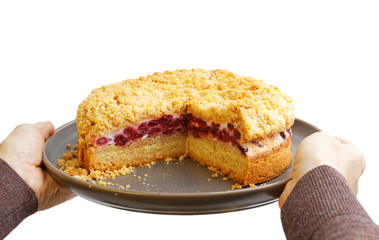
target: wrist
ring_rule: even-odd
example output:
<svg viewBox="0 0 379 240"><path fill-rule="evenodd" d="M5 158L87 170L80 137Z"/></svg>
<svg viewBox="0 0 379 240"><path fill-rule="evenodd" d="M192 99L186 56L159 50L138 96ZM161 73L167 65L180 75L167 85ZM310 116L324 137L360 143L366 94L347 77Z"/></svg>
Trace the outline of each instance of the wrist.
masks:
<svg viewBox="0 0 379 240"><path fill-rule="evenodd" d="M284 205L288 197L292 191L294 187L296 184L295 180L290 180L286 185L282 193L279 198L279 199L278 203L280 208L281 210Z"/></svg>
<svg viewBox="0 0 379 240"><path fill-rule="evenodd" d="M32 169L27 169L28 166L26 166L22 164L19 163L21 162L16 160L18 159L13 159L11 154L10 157L6 152L2 151L0 146L0 159L4 161L26 184L27 185L34 191L38 199L39 199L40 193L35 189L39 189L36 186L37 181L33 179L34 175L35 174L31 173Z"/></svg>

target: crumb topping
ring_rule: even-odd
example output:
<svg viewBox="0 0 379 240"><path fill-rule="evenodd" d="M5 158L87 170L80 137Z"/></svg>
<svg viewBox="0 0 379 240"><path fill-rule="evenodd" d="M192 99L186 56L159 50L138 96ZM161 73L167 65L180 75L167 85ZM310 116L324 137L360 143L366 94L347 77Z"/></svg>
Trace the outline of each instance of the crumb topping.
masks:
<svg viewBox="0 0 379 240"><path fill-rule="evenodd" d="M168 71L134 79L130 79L93 90L88 97L79 105L77 113L77 123L79 144L86 142L90 148L93 143L93 138L116 131L123 127L131 126L136 123L149 119L158 118L165 114L181 114L190 113L206 121L212 121L220 123L232 123L242 133L242 141L253 141L282 131L290 127L294 121L294 105L292 99L277 88L254 78L241 76L224 70L212 70L193 69L185 70Z"/></svg>

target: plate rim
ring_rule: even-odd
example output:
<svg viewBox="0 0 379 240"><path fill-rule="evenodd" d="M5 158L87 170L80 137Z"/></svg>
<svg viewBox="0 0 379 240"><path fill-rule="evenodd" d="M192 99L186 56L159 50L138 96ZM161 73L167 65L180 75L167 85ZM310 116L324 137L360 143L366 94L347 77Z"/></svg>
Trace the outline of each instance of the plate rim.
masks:
<svg viewBox="0 0 379 240"><path fill-rule="evenodd" d="M50 137L45 143L42 156L43 159L43 163L52 176L57 175L57 177L64 180L64 183L58 183L63 185L75 192L83 192L82 188L85 189L89 188L93 191L108 195L118 195L126 197L143 198L159 198L163 200L169 200L198 199L212 199L224 196L228 196L237 197L257 193L264 192L268 189L274 189L285 185L289 181L291 180L291 177L263 185L259 185L253 188L231 189L223 191L205 192L178 193L166 192L149 192L137 190L119 189L112 188L87 181L85 181L65 173L60 170L53 163L57 159L48 159L46 155L46 147L49 146ZM113 202L104 202L99 199L94 199L85 194L77 194L84 198L107 206L134 211L143 212L157 213L182 214L189 211L188 210L178 211L147 209L135 208L118 205ZM277 197L267 201L255 203L250 206L241 206L234 210L241 210L264 205L277 201ZM76 125L76 120L72 120L56 129L54 134L58 134L59 132L72 125ZM203 213L209 213L226 212L225 209L215 209L211 210L203 210L191 211L191 214L196 214L196 212ZM295 117L295 122L297 121L308 126L315 131L321 131L319 128L305 121ZM294 164L292 162L290 166L286 171Z"/></svg>

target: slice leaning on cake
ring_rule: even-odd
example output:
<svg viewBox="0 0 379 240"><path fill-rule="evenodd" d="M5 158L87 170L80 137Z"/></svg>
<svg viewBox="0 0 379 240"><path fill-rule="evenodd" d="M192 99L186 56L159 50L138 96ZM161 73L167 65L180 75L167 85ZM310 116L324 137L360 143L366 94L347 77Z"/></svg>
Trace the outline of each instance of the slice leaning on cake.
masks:
<svg viewBox="0 0 379 240"><path fill-rule="evenodd" d="M210 70L193 69L185 70L168 71L134 79L130 79L93 90L88 97L79 106L77 116L78 143L79 157L84 167L90 170L114 170L125 166L142 166L148 163L181 156L188 156L202 164L218 170L244 186L264 182L277 176L290 166L292 159L292 136L290 127L294 124L294 105L292 99L277 88L250 77L243 77L224 70Z"/></svg>

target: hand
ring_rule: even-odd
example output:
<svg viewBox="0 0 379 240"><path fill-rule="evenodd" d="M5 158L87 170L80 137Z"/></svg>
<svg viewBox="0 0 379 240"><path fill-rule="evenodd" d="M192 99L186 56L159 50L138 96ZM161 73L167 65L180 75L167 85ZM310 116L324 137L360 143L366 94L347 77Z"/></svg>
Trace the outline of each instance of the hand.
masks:
<svg viewBox="0 0 379 240"><path fill-rule="evenodd" d="M358 192L358 181L365 168L366 164L363 154L351 143L340 138L335 138L324 132L317 132L306 138L301 142L297 150L294 158L292 178L287 184L279 199L279 207L282 208L288 196L300 178L313 169L322 165L329 165L335 169L344 176L348 184L356 195Z"/></svg>
<svg viewBox="0 0 379 240"><path fill-rule="evenodd" d="M52 207L72 198L75 196L72 192L56 183L52 177L45 170L41 168L42 162L42 154L45 142L55 131L51 122L42 122L44 123L28 124L24 124L17 126L14 130L0 145L0 157L10 165L18 174L34 191L38 199L38 210L43 210Z"/></svg>

